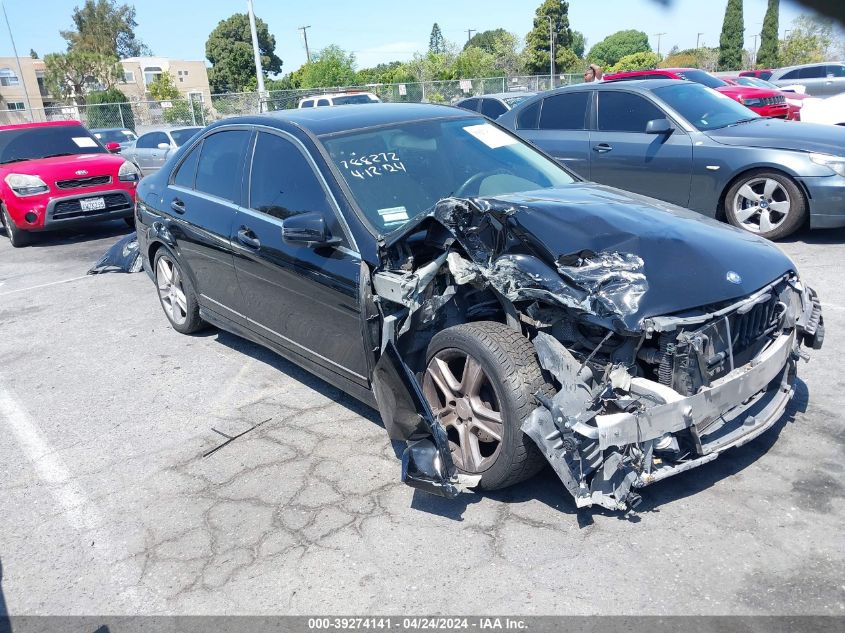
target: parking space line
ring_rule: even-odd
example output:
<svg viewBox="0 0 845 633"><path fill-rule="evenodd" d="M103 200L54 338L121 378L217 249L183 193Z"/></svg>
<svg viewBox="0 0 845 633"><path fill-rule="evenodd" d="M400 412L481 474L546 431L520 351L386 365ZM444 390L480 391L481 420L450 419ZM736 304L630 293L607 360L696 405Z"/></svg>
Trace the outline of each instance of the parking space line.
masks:
<svg viewBox="0 0 845 633"><path fill-rule="evenodd" d="M16 439L24 455L32 465L37 476L46 486L72 528L78 531L101 529L106 525L105 516L97 506L90 501L80 486L72 480L71 474L61 458L49 444L23 407L3 385L0 380L0 417ZM125 553L111 547L109 542L102 543L96 551L101 555L101 566L115 574L119 574L114 563L125 557ZM118 586L128 587L124 594L132 607L140 608L140 598L131 583L125 583L121 579Z"/></svg>
<svg viewBox="0 0 845 633"><path fill-rule="evenodd" d="M88 274L68 279L27 287L0 293L0 296L4 296L16 293L24 292L51 286L58 285L89 278Z"/></svg>

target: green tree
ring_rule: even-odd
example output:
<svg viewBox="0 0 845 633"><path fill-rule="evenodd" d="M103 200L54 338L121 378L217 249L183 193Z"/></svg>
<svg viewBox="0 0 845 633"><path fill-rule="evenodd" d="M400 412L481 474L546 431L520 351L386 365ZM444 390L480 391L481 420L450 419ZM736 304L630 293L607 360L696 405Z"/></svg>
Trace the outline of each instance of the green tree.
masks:
<svg viewBox="0 0 845 633"><path fill-rule="evenodd" d="M494 56L495 60L494 66L500 74L507 75L516 74L521 70L520 49L519 37L501 28L476 33L464 46L464 52L470 48L477 48Z"/></svg>
<svg viewBox="0 0 845 633"><path fill-rule="evenodd" d="M661 60L659 56L655 53L650 51L644 51L624 56L615 64L603 70L607 73L612 73L624 71L641 70L654 69Z"/></svg>
<svg viewBox="0 0 845 633"><path fill-rule="evenodd" d="M556 63L560 60L567 62L571 57L567 54L573 43L568 14L568 3L564 0L544 0L536 10L532 30L526 35L526 46L523 55L523 62L525 71L531 74L547 73L550 65L549 16L552 21L552 28L556 52Z"/></svg>
<svg viewBox="0 0 845 633"><path fill-rule="evenodd" d="M435 22L432 27L430 35L429 46L429 52L437 54L441 54L446 52L446 43L438 23Z"/></svg>
<svg viewBox="0 0 845 633"><path fill-rule="evenodd" d="M415 81L424 82L453 79L452 66L456 56L452 52L438 53L429 52L424 55L417 53L407 65L407 67Z"/></svg>
<svg viewBox="0 0 845 633"><path fill-rule="evenodd" d="M312 61L303 66L300 84L304 88L329 87L351 85L356 83L355 59L354 54L348 53L336 45L330 45L312 56Z"/></svg>
<svg viewBox="0 0 845 633"><path fill-rule="evenodd" d="M82 7L75 7L72 16L75 28L59 32L68 43L68 50L91 53L120 59L150 53L149 49L136 36L133 30L137 27L135 7L128 4L118 4L116 0L86 0Z"/></svg>
<svg viewBox="0 0 845 633"><path fill-rule="evenodd" d="M583 33L576 30L572 30L572 42L571 49L575 54L579 58L583 58L585 53L586 45L586 39Z"/></svg>
<svg viewBox="0 0 845 633"><path fill-rule="evenodd" d="M134 130L135 124L132 109L125 94L115 87L104 91L96 91L87 95L87 106L86 111L87 117L86 124L89 128L124 127Z"/></svg>
<svg viewBox="0 0 845 633"><path fill-rule="evenodd" d="M648 40L648 36L645 32L636 30L623 30L612 34L594 45L587 54L587 61L597 64L604 68L612 66L626 56L638 53L652 51Z"/></svg>
<svg viewBox="0 0 845 633"><path fill-rule="evenodd" d="M781 42L779 54L779 61L784 66L818 62L835 57L838 49L842 47L842 42L835 40L832 21L825 18L814 18L807 16L799 16L792 23L789 35Z"/></svg>
<svg viewBox="0 0 845 633"><path fill-rule="evenodd" d="M496 59L494 55L478 47L471 47L463 50L456 58L452 66L452 75L454 79L473 78L478 78L499 76L502 75L496 65Z"/></svg>
<svg viewBox="0 0 845 633"><path fill-rule="evenodd" d="M159 75L148 85L148 89L153 100L158 101L166 101L180 98L180 93L176 86L172 76L169 72L164 72Z"/></svg>
<svg viewBox="0 0 845 633"><path fill-rule="evenodd" d="M31 48L30 53L30 57L33 59L38 59L39 57L37 53L34 49Z"/></svg>
<svg viewBox="0 0 845 633"><path fill-rule="evenodd" d="M81 105L86 102L86 94L92 90L107 90L115 85L123 76L123 70L116 58L83 51L72 50L67 53L55 53L46 55L44 59L45 67L44 82L50 94Z"/></svg>
<svg viewBox="0 0 845 633"><path fill-rule="evenodd" d="M405 63L398 61L394 61L387 63L381 63L374 67L359 70L357 73L356 82L360 84L395 83L402 83L413 79L408 72Z"/></svg>
<svg viewBox="0 0 845 633"><path fill-rule="evenodd" d="M768 4L762 27L761 39L761 43L757 59L757 66L763 68L775 68L779 66L778 53L778 48L779 40L778 36L779 14L779 0L768 0Z"/></svg>
<svg viewBox="0 0 845 633"><path fill-rule="evenodd" d="M495 54L495 44L498 39L510 33L501 27L496 29L479 32L473 35L464 46L463 50L473 47L478 48L490 54Z"/></svg>
<svg viewBox="0 0 845 633"><path fill-rule="evenodd" d="M206 56L213 66L208 73L212 93L243 91L249 83L251 78L255 80L255 68L251 36L248 16L244 13L237 13L220 22L209 36L205 46ZM283 62L275 53L276 41L269 31L267 23L256 17L256 26L262 71L264 74L281 72Z"/></svg>
<svg viewBox="0 0 845 633"><path fill-rule="evenodd" d="M743 6L742 0L728 0L726 7L720 39L720 52L718 66L719 71L736 70L742 68L742 57L744 38Z"/></svg>

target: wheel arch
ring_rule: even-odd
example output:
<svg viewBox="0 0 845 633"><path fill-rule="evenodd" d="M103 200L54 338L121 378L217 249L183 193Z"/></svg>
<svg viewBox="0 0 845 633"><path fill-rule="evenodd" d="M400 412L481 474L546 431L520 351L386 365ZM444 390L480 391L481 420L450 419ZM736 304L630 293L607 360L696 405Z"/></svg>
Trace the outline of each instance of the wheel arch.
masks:
<svg viewBox="0 0 845 633"><path fill-rule="evenodd" d="M717 207L716 219L723 221L727 221L725 204L728 191L740 180L755 172L760 172L769 171L778 173L788 178L794 182L806 199L809 208L810 194L802 179L790 170L786 169L781 165L763 163L745 167L740 171L734 173L730 179L724 185L719 195Z"/></svg>

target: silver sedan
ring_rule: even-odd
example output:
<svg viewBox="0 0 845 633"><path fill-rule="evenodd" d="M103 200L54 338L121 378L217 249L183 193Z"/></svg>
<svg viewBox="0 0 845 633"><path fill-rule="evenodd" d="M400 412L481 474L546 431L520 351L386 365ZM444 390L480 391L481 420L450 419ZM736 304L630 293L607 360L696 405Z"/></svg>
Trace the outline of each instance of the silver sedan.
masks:
<svg viewBox="0 0 845 633"><path fill-rule="evenodd" d="M182 145L186 143L202 129L201 127L162 127L147 130L138 137L136 141L121 151L121 155L128 160L134 162L144 176L157 172L171 155Z"/></svg>

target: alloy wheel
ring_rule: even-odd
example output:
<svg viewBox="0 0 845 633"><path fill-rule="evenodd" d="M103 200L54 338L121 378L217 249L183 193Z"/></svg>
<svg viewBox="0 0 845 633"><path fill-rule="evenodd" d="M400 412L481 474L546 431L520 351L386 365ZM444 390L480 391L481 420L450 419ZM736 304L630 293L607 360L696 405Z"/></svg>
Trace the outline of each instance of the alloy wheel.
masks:
<svg viewBox="0 0 845 633"><path fill-rule="evenodd" d="M773 178L755 178L748 181L739 188L733 200L733 213L736 220L744 229L756 233L766 234L777 229L786 221L792 206L790 196L782 184Z"/></svg>
<svg viewBox="0 0 845 633"><path fill-rule="evenodd" d="M496 459L501 449L504 428L500 404L490 380L476 359L457 349L445 349L437 353L429 362L423 381L424 393L435 415L438 415L447 432L454 462L459 469L468 473L480 473L489 468Z"/></svg>
<svg viewBox="0 0 845 633"><path fill-rule="evenodd" d="M156 273L156 281L161 302L164 309L171 320L178 325L184 324L187 319L187 301L182 281L181 273L173 261L167 256L161 256L158 261Z"/></svg>

